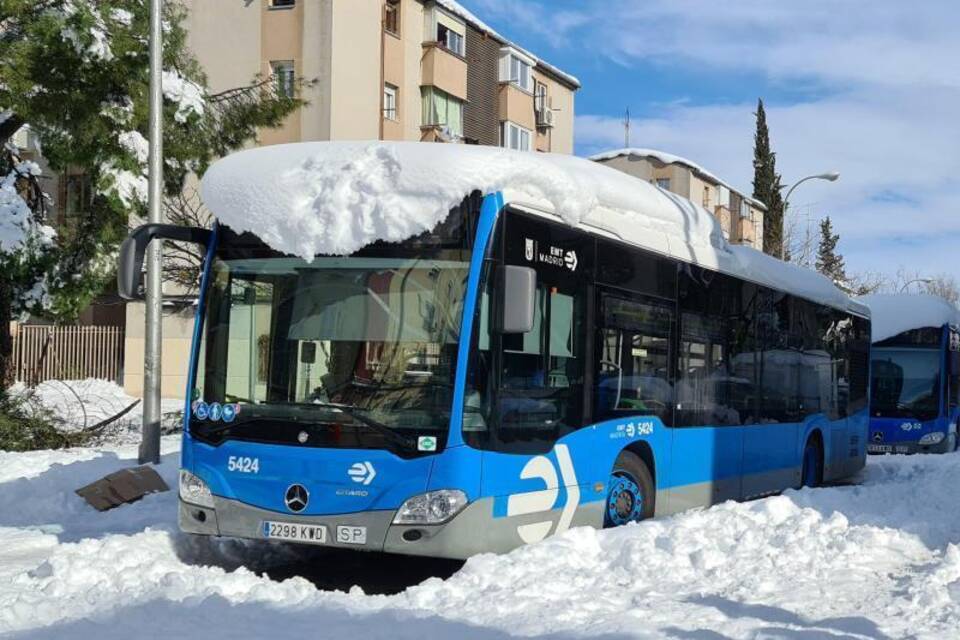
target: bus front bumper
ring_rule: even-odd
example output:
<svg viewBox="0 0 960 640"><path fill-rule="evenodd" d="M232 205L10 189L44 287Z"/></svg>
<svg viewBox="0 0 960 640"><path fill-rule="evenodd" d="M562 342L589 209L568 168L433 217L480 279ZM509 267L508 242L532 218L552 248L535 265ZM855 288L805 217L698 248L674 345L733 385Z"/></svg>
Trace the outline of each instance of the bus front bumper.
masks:
<svg viewBox="0 0 960 640"><path fill-rule="evenodd" d="M954 445L953 440L949 435L937 444L923 445L916 441L906 441L883 443L868 443L867 448L867 454L905 454L930 453L946 453L951 451Z"/></svg>
<svg viewBox="0 0 960 640"><path fill-rule="evenodd" d="M179 528L186 533L202 535L268 540L264 535L264 522L276 522L302 525L323 526L326 530L325 540L320 546L443 558L464 559L480 551L492 541L480 539L477 534L487 529L479 524L485 515L489 520L489 505L481 506L485 501L471 503L452 519L441 525L396 525L392 523L396 511L370 511L336 515L302 516L265 510L234 500L214 496L214 508L200 507L180 500L178 518ZM350 532L362 527L364 543L344 543L340 535L341 527ZM504 547L512 548L516 544L508 544ZM303 542L299 544L319 544Z"/></svg>

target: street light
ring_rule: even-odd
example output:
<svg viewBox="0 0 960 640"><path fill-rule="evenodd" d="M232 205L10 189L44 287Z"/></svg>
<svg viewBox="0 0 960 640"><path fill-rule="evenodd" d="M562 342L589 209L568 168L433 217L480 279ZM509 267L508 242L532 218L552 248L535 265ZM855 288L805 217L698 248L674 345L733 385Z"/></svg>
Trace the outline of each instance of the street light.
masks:
<svg viewBox="0 0 960 640"><path fill-rule="evenodd" d="M787 192L783 204L784 216L788 208L789 199L794 189L804 182L816 179L834 182L840 178L839 172L834 171L808 176L803 178L792 185ZM781 237L780 259L784 261L785 255L785 239Z"/></svg>
<svg viewBox="0 0 960 640"><path fill-rule="evenodd" d="M898 293L903 293L911 284L916 283L931 284L935 281L930 278L916 278L906 282L900 289Z"/></svg>
<svg viewBox="0 0 960 640"><path fill-rule="evenodd" d="M145 347L142 425L142 438L138 457L140 464L149 463L156 464L160 463L162 311L162 247L160 241L154 241L148 246L145 311ZM161 207L163 180L162 121L162 0L150 0L149 51L149 98L148 219L150 223L161 223L163 218Z"/></svg>

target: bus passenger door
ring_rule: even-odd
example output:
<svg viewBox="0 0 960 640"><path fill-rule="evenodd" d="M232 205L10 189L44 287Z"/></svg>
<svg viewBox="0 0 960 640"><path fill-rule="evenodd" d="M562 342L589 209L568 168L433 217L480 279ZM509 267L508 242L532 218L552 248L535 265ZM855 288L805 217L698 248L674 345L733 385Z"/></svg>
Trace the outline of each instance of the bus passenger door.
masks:
<svg viewBox="0 0 960 640"><path fill-rule="evenodd" d="M665 496L672 446L670 429L673 398L670 370L672 337L675 323L675 309L672 303L625 292L600 290L597 318L596 373L594 400L595 423L622 419L613 433L625 435L627 440L642 432L656 463L656 468L652 470L658 491L657 514L667 511L669 507L659 496ZM598 458L612 463L628 441L612 437L598 441ZM639 416L650 416L649 420L632 420ZM640 424L646 425L643 430L633 431Z"/></svg>

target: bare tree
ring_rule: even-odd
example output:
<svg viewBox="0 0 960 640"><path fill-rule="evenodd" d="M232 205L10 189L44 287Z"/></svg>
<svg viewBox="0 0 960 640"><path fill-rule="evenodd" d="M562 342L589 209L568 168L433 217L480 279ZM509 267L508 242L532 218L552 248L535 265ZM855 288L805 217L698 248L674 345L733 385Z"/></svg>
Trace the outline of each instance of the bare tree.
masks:
<svg viewBox="0 0 960 640"><path fill-rule="evenodd" d="M886 293L923 293L940 297L956 306L960 306L960 286L955 276L946 273L932 274L925 274L921 271L900 266L893 278L886 280L880 290Z"/></svg>
<svg viewBox="0 0 960 640"><path fill-rule="evenodd" d="M852 295L857 296L867 295L884 291L886 291L888 285L889 279L880 272L868 271L848 275L848 280Z"/></svg>
<svg viewBox="0 0 960 640"><path fill-rule="evenodd" d="M204 258L203 247L190 243L167 242L165 245L163 269L162 275L164 282L172 284L186 295L191 295L198 291L202 263ZM213 218L209 211L203 206L198 191L192 187L185 187L179 194L164 199L164 211L167 222L175 225L206 228L211 226Z"/></svg>
<svg viewBox="0 0 960 640"><path fill-rule="evenodd" d="M787 261L808 268L813 268L818 246L817 238L811 218L807 216L788 216L783 234L786 251Z"/></svg>
<svg viewBox="0 0 960 640"><path fill-rule="evenodd" d="M960 306L960 287L955 277L945 273L940 273L931 277L924 284L924 292L929 294L938 296L946 300L955 306Z"/></svg>

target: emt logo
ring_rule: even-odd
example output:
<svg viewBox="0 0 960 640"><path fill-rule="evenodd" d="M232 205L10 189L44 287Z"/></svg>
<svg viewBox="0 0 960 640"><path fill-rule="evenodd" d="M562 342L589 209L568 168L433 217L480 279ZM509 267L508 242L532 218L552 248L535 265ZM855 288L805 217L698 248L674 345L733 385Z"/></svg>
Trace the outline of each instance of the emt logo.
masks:
<svg viewBox="0 0 960 640"><path fill-rule="evenodd" d="M523 468L520 475L521 480L537 479L544 483L546 488L542 490L510 495L507 504L507 516L517 516L544 512L548 512L553 509L559 495L559 482L561 478L567 491L567 499L553 533L560 533L568 529L580 500L580 493L576 476L567 445L557 444L555 450L560 478L554 465L549 458L542 456L531 458ZM553 519L549 518L540 521L517 526L518 535L526 543L538 542L548 536L554 523Z"/></svg>

